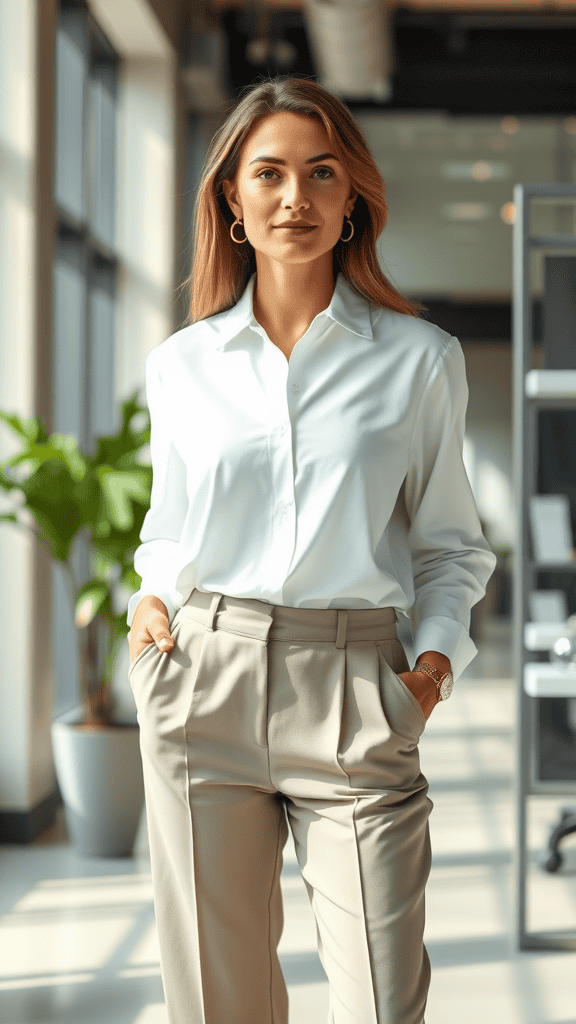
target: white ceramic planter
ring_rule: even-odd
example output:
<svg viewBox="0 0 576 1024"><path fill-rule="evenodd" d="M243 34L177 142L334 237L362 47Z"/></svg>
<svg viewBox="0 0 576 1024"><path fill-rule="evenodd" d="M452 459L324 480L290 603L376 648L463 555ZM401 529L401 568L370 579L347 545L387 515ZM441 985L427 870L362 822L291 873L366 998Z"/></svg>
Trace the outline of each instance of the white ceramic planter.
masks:
<svg viewBox="0 0 576 1024"><path fill-rule="evenodd" d="M52 723L51 731L55 770L64 805L65 816L71 841L78 853L96 857L119 857L131 855L143 808L144 792L141 758L139 744L139 726L135 723L120 724L98 729L87 729L79 725L77 714L69 721L65 715Z"/></svg>

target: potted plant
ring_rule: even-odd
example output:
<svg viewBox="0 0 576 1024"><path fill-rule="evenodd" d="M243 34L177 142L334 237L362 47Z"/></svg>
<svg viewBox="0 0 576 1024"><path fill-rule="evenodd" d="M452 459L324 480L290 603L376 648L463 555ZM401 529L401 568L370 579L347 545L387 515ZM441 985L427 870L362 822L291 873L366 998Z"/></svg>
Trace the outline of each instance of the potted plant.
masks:
<svg viewBox="0 0 576 1024"><path fill-rule="evenodd" d="M94 456L82 451L73 435L49 434L38 416L25 419L14 413L0 412L0 419L19 438L21 450L0 464L0 488L14 496L14 510L0 514L0 521L31 530L63 570L76 630L81 703L81 711L63 716L51 724L55 768L71 839L77 851L92 856L123 856L131 853L143 806L144 796L137 721L117 721L113 684L117 657L127 637L126 607L130 595L140 587L140 578L133 569L133 559L150 499L153 468L139 460L140 453L150 440L149 412L135 393L122 404L122 426L117 434L97 437ZM89 542L92 576L82 584L76 579L71 557L75 542L82 536ZM107 631L106 650L102 665L98 664L96 636L99 628Z"/></svg>

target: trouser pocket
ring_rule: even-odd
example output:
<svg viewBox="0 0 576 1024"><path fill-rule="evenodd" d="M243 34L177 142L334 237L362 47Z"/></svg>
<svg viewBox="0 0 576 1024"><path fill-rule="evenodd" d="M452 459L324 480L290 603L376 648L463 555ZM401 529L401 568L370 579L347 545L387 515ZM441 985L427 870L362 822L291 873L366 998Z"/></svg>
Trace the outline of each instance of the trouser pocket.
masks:
<svg viewBox="0 0 576 1024"><path fill-rule="evenodd" d="M128 670L128 677L130 680L134 667L139 664L142 659L149 653L152 648L158 646L153 642L149 644L130 662Z"/></svg>
<svg viewBox="0 0 576 1024"><path fill-rule="evenodd" d="M378 642L377 646L384 661L384 673L381 683L381 695L386 715L394 728L397 723L401 732L405 727L408 720L409 727L414 730L419 738L424 729L427 721L420 703L407 685L400 677L398 673L411 671L402 643L396 637L386 641ZM398 706L398 701L393 697L394 692L400 701L400 710ZM390 686L386 686L386 677L390 682Z"/></svg>

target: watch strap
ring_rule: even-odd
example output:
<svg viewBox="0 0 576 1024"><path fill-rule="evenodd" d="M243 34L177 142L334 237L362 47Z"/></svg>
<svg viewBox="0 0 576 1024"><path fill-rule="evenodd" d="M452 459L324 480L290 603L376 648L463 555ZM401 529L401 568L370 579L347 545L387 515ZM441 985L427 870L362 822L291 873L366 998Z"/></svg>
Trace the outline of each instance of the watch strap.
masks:
<svg viewBox="0 0 576 1024"><path fill-rule="evenodd" d="M414 666L413 671L420 671L430 676L436 683L436 696L438 701L442 700L441 690L441 686L444 680L451 673L447 672L443 672L428 662L419 659Z"/></svg>

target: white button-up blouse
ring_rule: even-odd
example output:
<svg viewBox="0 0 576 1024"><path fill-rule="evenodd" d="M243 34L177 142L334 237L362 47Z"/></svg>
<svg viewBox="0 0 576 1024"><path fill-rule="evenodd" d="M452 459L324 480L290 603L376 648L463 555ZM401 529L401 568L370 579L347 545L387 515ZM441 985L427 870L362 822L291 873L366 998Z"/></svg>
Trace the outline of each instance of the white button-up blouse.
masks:
<svg viewBox="0 0 576 1024"><path fill-rule="evenodd" d="M484 536L462 456L468 393L464 356L459 340L432 323L365 301L339 272L331 301L314 319L287 359L253 316L254 274L239 300L232 308L180 329L150 352L146 360L146 396L151 422L150 454L153 474L150 506L143 523L133 565L143 584L128 602L127 621L130 626L137 603L146 594L156 594L166 605L170 622L193 589L305 608L364 608L391 606L409 617L415 657L427 650L441 651L450 659L455 680L478 652L469 634L471 607L482 597L497 560Z"/></svg>

